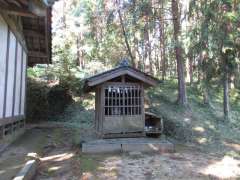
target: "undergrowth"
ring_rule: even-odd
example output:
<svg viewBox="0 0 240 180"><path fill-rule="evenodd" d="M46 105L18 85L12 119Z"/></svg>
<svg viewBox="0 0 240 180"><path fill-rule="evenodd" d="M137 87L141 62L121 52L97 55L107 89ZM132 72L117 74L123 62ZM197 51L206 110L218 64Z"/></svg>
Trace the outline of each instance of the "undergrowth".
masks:
<svg viewBox="0 0 240 180"><path fill-rule="evenodd" d="M239 93L235 90L231 92L231 117L228 121L224 120L222 110L222 92L217 86L210 89L210 105L204 105L200 90L195 87L187 86L188 105L185 109L176 103L177 95L177 81L166 81L157 86L148 90L145 98L149 105L148 110L162 117L164 121L164 134L169 138L177 143L195 143L204 147L216 150L217 151L222 151L222 149L226 149L225 143L238 143L240 140L240 112ZM76 145L88 139L91 139L94 131L94 96L91 94L87 96L79 98L74 98L74 102L68 106L62 114L50 118L51 121L63 122L67 126L73 129L74 133L74 141Z"/></svg>
<svg viewBox="0 0 240 180"><path fill-rule="evenodd" d="M215 86L211 87L210 92L210 105L204 105L201 93L199 89L187 85L188 105L185 109L181 107L176 103L177 97L177 81L165 81L164 83L160 84L156 87L149 90L147 94L149 99L150 105L149 110L163 117L165 129L164 132L167 136L181 142L186 142L195 143L220 150L225 147L224 142L240 142L240 106L239 99L240 95L238 91L235 90L231 91L231 118L227 121L223 119L222 91L219 87Z"/></svg>

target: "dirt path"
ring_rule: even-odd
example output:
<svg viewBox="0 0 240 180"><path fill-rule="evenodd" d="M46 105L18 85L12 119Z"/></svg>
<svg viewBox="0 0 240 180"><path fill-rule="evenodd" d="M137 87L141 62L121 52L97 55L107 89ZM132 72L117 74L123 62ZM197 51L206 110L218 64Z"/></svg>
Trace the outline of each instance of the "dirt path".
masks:
<svg viewBox="0 0 240 180"><path fill-rule="evenodd" d="M146 180L157 180L161 179L165 180L180 179L194 179L198 180L213 179L240 179L240 159L233 158L228 156L218 156L211 154L206 154L201 152L195 151L191 148L186 147L180 150L176 153L166 154L148 154L138 153L115 155L84 155L79 152L71 150L71 148L64 147L62 148L59 147L52 150L46 157L42 158L42 162L39 173L36 179L39 180L43 179L44 180L72 180L76 179L91 180L99 179L100 180Z"/></svg>
<svg viewBox="0 0 240 180"><path fill-rule="evenodd" d="M69 131L65 129L59 129L59 133L57 137L50 137L51 141L50 141L48 150L44 153L44 155L40 160L40 165L38 169L38 172L35 179L38 180L67 180L67 179L71 180L76 179L73 177L75 177L73 169L73 165L74 160L73 159L76 155L74 148L72 148L71 134L69 134Z"/></svg>
<svg viewBox="0 0 240 180"><path fill-rule="evenodd" d="M9 180L13 178L23 166L28 159L27 155L36 154L40 154L45 144L47 144L48 140L48 136L54 132L49 129L33 128L35 129L30 129L25 132L23 136L19 137L9 148L0 155L0 180Z"/></svg>
<svg viewBox="0 0 240 180"><path fill-rule="evenodd" d="M164 179L168 180L177 179L222 179L235 179L240 178L240 160L238 160L228 157L219 158L212 156L196 152L188 153L190 152L183 152L179 153L156 155L146 155L134 156L130 155L114 156L110 156L106 157L100 161L96 159L100 157L87 157L90 159L94 159L99 163L95 170L86 170L83 172L82 179L103 179L113 180L117 179L122 180L129 180L133 179L144 180L155 180Z"/></svg>
<svg viewBox="0 0 240 180"><path fill-rule="evenodd" d="M77 180L81 179L86 180L93 180L97 179L102 180L156 180L161 179L165 180L180 179L233 179L240 179L240 156L236 156L235 158L225 155L219 155L201 152L197 149L193 147L182 146L176 148L176 153L166 154L146 154L137 152L129 154L116 154L94 155L85 155L81 153L79 148L73 146L71 130L62 128L35 128L30 130L6 151L0 158L0 180L10 180L22 166L26 159L27 154L32 153L37 153L42 155L40 159L41 160L37 175L35 179L38 180ZM240 144L228 144L229 146L233 146L237 153L239 153Z"/></svg>

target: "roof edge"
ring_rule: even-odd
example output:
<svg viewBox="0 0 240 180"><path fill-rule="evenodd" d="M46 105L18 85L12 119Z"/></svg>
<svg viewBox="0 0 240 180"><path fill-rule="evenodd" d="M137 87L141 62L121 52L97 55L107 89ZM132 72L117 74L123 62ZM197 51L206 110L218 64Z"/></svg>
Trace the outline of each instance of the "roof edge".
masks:
<svg viewBox="0 0 240 180"><path fill-rule="evenodd" d="M139 70L131 67L129 66L122 66L100 73L85 79L84 86L84 91L88 92L92 90L91 89L98 85L117 77L124 75L128 75L148 85L149 86L154 86L162 82L162 81ZM137 73L136 75L133 73ZM113 76L110 76L111 75Z"/></svg>

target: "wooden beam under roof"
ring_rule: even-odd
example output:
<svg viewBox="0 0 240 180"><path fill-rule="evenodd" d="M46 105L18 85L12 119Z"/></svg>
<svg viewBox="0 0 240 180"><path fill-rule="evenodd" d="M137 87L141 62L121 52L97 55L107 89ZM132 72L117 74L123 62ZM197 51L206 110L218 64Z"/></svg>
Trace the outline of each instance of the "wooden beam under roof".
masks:
<svg viewBox="0 0 240 180"><path fill-rule="evenodd" d="M48 58L47 54L43 52L33 51L29 51L28 55L30 56L28 57L33 57L44 58Z"/></svg>
<svg viewBox="0 0 240 180"><path fill-rule="evenodd" d="M5 6L7 6L8 5L6 1L4 0L0 0L0 3L1 7L2 7L1 3L2 4Z"/></svg>
<svg viewBox="0 0 240 180"><path fill-rule="evenodd" d="M45 34L35 31L31 30L24 29L23 32L26 36L36 37L44 39L45 38Z"/></svg>
<svg viewBox="0 0 240 180"><path fill-rule="evenodd" d="M21 3L17 2L19 1L13 0L7 0L8 2L14 4L19 7L22 8Z"/></svg>
<svg viewBox="0 0 240 180"><path fill-rule="evenodd" d="M15 15L29 17L35 17L37 16L28 10L23 8L17 7L7 6L0 1L1 12L2 11L6 13L6 14L10 14Z"/></svg>
<svg viewBox="0 0 240 180"><path fill-rule="evenodd" d="M20 2L26 6L28 5L29 1L27 0L19 0Z"/></svg>

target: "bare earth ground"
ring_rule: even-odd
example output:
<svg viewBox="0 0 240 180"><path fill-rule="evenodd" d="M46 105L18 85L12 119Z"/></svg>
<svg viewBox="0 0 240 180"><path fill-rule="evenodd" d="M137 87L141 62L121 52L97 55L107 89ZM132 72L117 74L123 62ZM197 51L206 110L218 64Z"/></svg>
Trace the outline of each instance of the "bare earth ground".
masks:
<svg viewBox="0 0 240 180"><path fill-rule="evenodd" d="M123 180L139 179L137 180L172 179L240 179L240 158L234 158L227 156L205 153L201 152L195 148L182 145L176 147L176 153L162 154L145 154L141 153L121 154L89 155L84 155L77 149L71 148L70 142L65 140L64 143L60 143L41 159L42 162L40 166L39 172L36 178L38 180L44 179L49 180L72 180L76 179L91 180L93 179L112 180L118 179ZM240 144L234 144L235 148L240 152ZM65 131L65 137L67 137L67 133Z"/></svg>
<svg viewBox="0 0 240 180"><path fill-rule="evenodd" d="M26 130L26 132L20 137L5 151L1 154L0 155L0 180L8 180L13 178L23 166L25 163L29 158L27 156L33 153L41 154L43 148L46 143L47 145L49 133L50 134L54 132L49 129L41 129L37 128L33 129Z"/></svg>
<svg viewBox="0 0 240 180"><path fill-rule="evenodd" d="M9 151L0 157L0 180L6 180L11 179L15 171L9 171L24 162L25 156L27 153L41 151L37 153L42 155L39 169L35 180L77 180L81 179L86 180L98 179L111 180L119 179L122 180L135 179L139 180L162 179L236 179L240 179L240 160L239 156L234 158L226 155L200 152L197 148L183 145L176 147L176 153L166 154L146 154L137 152L129 154L116 154L94 155L85 155L81 153L78 147L72 145L71 137L72 133L69 129L59 128L54 128L51 130L42 128L29 131L14 146L10 147ZM240 144L233 144L228 145L234 147L237 152L240 153Z"/></svg>
<svg viewBox="0 0 240 180"><path fill-rule="evenodd" d="M185 150L181 152L170 154L162 154L148 155L144 154L132 155L127 154L119 155L82 155L76 152L75 153L68 149L61 149L64 151L54 150L48 156L42 159L43 161L37 179L49 179L53 180L62 179L62 180L69 179L100 179L107 180L105 179L113 180L118 179L123 180L140 179L138 180L161 179L235 179L240 178L240 160L234 159L230 157L216 157L213 155L207 155L202 153Z"/></svg>

